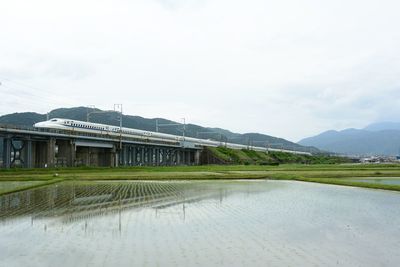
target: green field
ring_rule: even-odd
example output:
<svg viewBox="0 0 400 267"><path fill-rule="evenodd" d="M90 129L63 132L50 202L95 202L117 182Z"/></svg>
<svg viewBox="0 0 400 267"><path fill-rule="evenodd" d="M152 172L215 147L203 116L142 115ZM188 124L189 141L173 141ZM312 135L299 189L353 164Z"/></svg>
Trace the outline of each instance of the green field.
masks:
<svg viewBox="0 0 400 267"><path fill-rule="evenodd" d="M400 179L400 165L397 164L387 165L370 164L372 165L346 164L310 165L291 164L274 166L254 165L216 165L194 166L156 167L100 168L37 169L20 169L0 170L0 181L3 185L0 189L0 194L13 192L66 180L171 180L188 179L192 180L213 179L263 179L292 180L371 188L400 191L400 185L396 184L391 185L375 183L371 178L388 177L392 177L392 179ZM367 176L372 182L364 182L355 180L354 178L362 178ZM9 186L11 181L13 186Z"/></svg>

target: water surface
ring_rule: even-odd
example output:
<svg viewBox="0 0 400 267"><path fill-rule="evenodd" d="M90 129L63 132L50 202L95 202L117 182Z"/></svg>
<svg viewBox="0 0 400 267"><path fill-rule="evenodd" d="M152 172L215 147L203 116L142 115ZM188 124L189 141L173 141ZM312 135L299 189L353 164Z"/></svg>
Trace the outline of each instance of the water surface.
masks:
<svg viewBox="0 0 400 267"><path fill-rule="evenodd" d="M287 181L237 181L151 182L119 182L63 183L0 197L0 266L210 266L400 266L400 193L387 192L356 188Z"/></svg>
<svg viewBox="0 0 400 267"><path fill-rule="evenodd" d="M346 180L348 180L357 182L374 183L379 184L396 185L400 185L400 177L365 177L361 178L350 178Z"/></svg>

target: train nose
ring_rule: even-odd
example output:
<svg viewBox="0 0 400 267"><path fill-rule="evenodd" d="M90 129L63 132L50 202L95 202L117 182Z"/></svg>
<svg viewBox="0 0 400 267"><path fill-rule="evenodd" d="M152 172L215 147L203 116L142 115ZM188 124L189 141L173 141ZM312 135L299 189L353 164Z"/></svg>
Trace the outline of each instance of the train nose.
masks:
<svg viewBox="0 0 400 267"><path fill-rule="evenodd" d="M45 128L45 123L43 122L39 122L37 123L36 123L32 126L35 128Z"/></svg>

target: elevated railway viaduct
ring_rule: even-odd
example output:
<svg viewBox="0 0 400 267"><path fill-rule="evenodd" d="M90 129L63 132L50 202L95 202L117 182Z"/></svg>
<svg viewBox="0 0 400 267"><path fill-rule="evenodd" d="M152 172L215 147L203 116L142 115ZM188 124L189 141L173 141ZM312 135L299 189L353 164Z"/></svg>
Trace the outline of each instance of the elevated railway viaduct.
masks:
<svg viewBox="0 0 400 267"><path fill-rule="evenodd" d="M57 167L92 166L110 167L125 166L157 166L180 165L195 165L200 164L200 155L203 147L190 142L183 141L169 142L156 141L143 138L132 138L111 136L106 134L81 133L76 133L60 130L48 130L32 128L18 128L4 125L0 127L0 139L3 145L2 158L2 168L9 168L15 167L34 168Z"/></svg>

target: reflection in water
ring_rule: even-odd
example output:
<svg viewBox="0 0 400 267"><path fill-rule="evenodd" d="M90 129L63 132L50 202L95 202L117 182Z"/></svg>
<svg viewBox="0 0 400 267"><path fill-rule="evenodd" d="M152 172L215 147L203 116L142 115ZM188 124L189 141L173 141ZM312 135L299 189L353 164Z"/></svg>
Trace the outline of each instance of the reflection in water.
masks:
<svg viewBox="0 0 400 267"><path fill-rule="evenodd" d="M185 203L190 203L208 199L216 199L221 201L230 193L253 193L266 190L252 186L252 182L247 182L248 186L242 186L247 183L243 182L237 190L231 190L235 188L235 183L224 182L212 184L205 182L198 182L194 183L186 182L168 182L134 181L132 182L67 182L52 186L20 192L0 197L0 220L8 220L22 216L31 216L32 220L49 217L55 217L60 219L64 222L70 222L113 213L120 212L127 209L132 210L147 207L153 208L157 211L174 206L181 205L184 212Z"/></svg>
<svg viewBox="0 0 400 267"><path fill-rule="evenodd" d="M130 182L68 182L0 197L0 266L201 266L399 266L400 262L400 208L400 194L388 192L296 182L268 181L199 181L161 182L134 181Z"/></svg>

